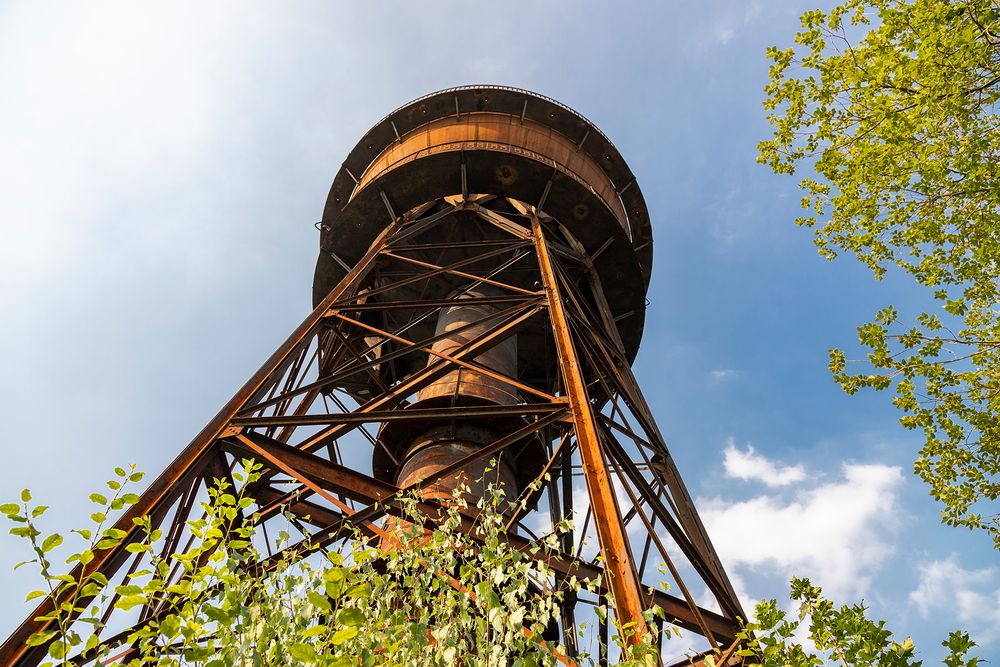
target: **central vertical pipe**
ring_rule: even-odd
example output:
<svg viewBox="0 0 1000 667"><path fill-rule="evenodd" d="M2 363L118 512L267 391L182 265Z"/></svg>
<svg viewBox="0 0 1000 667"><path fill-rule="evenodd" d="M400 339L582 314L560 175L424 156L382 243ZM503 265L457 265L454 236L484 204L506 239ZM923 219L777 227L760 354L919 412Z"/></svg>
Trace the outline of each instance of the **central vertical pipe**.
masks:
<svg viewBox="0 0 1000 667"><path fill-rule="evenodd" d="M396 479L397 486L403 488L419 481L465 458L503 436L505 432L488 419L469 418L442 423L419 433L406 447ZM469 368L459 367L420 391L413 407L432 407L484 405L514 405L521 402L521 396L512 386L500 380ZM516 477L507 456L500 454L492 467L486 458L476 460L452 476L439 479L424 490L425 497L450 498L462 487L467 487L472 497L467 498L472 505L485 494L491 485L503 488L507 494L517 494ZM455 296L455 304L440 309L435 334L439 336L489 317L500 309L495 305L480 303L462 303L466 300L495 296L502 292L497 288L484 284ZM517 334L512 335L474 358L474 363L497 373L513 378L517 376ZM445 336L432 345L433 352L450 355L462 346L484 335L495 322L488 319L453 334ZM440 358L430 353L427 364L436 362Z"/></svg>

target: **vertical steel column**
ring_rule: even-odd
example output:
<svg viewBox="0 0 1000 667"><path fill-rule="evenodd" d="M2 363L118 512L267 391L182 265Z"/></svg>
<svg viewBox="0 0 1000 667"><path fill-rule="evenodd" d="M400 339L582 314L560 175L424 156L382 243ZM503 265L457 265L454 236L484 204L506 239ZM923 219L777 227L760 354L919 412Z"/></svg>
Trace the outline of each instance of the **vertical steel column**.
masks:
<svg viewBox="0 0 1000 667"><path fill-rule="evenodd" d="M642 615L644 606L640 583L633 564L621 516L601 448L600 441L565 311L541 224L536 214L531 210L530 216L541 277L548 301L550 317L563 384L571 409L588 492L601 551L609 578L608 585L613 594L616 618L626 640L633 645L639 645L648 629Z"/></svg>

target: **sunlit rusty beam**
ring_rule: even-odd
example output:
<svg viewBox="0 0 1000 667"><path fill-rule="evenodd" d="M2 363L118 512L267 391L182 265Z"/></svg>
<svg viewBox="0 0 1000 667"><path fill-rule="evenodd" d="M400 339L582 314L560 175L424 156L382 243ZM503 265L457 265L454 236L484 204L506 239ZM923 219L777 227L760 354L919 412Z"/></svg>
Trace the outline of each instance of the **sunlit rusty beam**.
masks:
<svg viewBox="0 0 1000 667"><path fill-rule="evenodd" d="M220 411L150 485L136 503L125 509L113 528L123 531L125 536L119 545L110 549L97 551L93 560L84 567L78 565L70 573L78 582L98 571L110 579L130 555L125 547L140 538L143 531L133 523L135 519L155 513L161 505L175 499L183 490L183 482L196 474L212 444L228 426L229 421L245 404L299 348L300 344L312 333L330 307L356 286L367 274L385 242L399 227L396 221L386 227L369 248L365 255L317 307L292 333ZM40 663L47 654L49 641L30 648L26 642L31 635L53 629L56 620L36 620L52 611L52 601L47 597L14 631L0 646L0 665L26 667ZM78 599L83 608L94 596Z"/></svg>
<svg viewBox="0 0 1000 667"><path fill-rule="evenodd" d="M280 402L283 398L290 397L312 390L333 386L360 371L379 363L385 363L424 348L442 339L451 337L489 321L499 320L521 313L528 308L541 303L542 299L536 296L532 299L519 298L518 304L507 309L490 314L452 329L421 340L382 355L380 358L362 363L352 362L339 367L331 374L317 381L300 387L284 395L275 397L257 404L249 405L239 412L239 416L247 416ZM402 330L407 329L413 322L403 325Z"/></svg>
<svg viewBox="0 0 1000 667"><path fill-rule="evenodd" d="M324 425L343 423L379 423L391 421L400 421L430 419L456 419L482 417L489 418L544 414L564 408L565 401L556 397L552 402L544 403L505 405L479 405L433 408L410 408L406 410L389 410L358 413L283 415L256 417L237 417L232 420L231 425L244 427Z"/></svg>
<svg viewBox="0 0 1000 667"><path fill-rule="evenodd" d="M537 257L543 285L548 297L549 314L563 381L563 389L568 398L575 425L578 450L582 459L585 478L601 550L610 580L609 585L613 593L617 622L630 643L638 646L647 630L647 625L642 615L645 605L640 581L636 573L621 516L607 470L590 402L564 308L563 300L553 268L541 223L533 214L531 219Z"/></svg>
<svg viewBox="0 0 1000 667"><path fill-rule="evenodd" d="M373 297L383 293L397 289L404 286L432 278L442 274L451 273L462 267L471 265L481 261L505 254L526 246L523 242L513 242L508 246L497 249L468 258L460 260L446 266L436 268L420 274L372 289L364 294L368 297ZM331 309L340 309L344 304L335 302L330 305ZM481 277L468 274L475 280L482 280Z"/></svg>
<svg viewBox="0 0 1000 667"><path fill-rule="evenodd" d="M455 298L440 299L395 301L370 301L347 306L342 306L336 309L343 312L378 311L401 309L413 310L421 309L447 307L455 305ZM475 305L492 305L523 304L537 295L519 295L503 296L476 297L462 298L462 306Z"/></svg>

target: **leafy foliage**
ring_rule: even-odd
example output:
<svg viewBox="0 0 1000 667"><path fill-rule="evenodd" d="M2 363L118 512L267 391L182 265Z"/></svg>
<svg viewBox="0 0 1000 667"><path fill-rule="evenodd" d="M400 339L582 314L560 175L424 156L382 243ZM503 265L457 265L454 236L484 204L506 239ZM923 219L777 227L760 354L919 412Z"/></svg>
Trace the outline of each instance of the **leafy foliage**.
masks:
<svg viewBox="0 0 1000 667"><path fill-rule="evenodd" d="M793 579L791 583L791 599L799 604L798 618L790 619L774 599L761 601L755 609L756 622L747 625L741 635L747 647L739 653L752 665L767 667L818 667L829 664L838 664L846 666L917 667L922 663L915 658L916 650L910 637L898 643L882 621L869 620L864 604L838 606L822 596L822 591L806 579ZM953 632L942 645L949 650L943 662L948 667L977 667L980 659L966 655L975 645L966 632ZM807 642L795 641L802 630L806 630Z"/></svg>
<svg viewBox="0 0 1000 667"><path fill-rule="evenodd" d="M37 618L56 621L56 629L30 636L28 646L37 646L49 642L47 653L56 660L63 660L74 648L93 649L100 644L96 632L83 639L80 634L80 624L98 629L101 625L96 605L88 608L86 601L108 584L108 579L99 573L89 573L78 581L72 575L55 573L53 566L54 551L64 543L62 534L54 533L44 536L37 522L46 512L48 506L31 506L32 496L28 489L21 491L20 502L0 505L0 512L16 525L8 531L27 540L35 558L15 564L15 569L30 564L37 565L45 588L29 592L25 601L39 599L48 601L48 611ZM138 496L126 490L128 486L141 481L143 474L132 467L128 470L116 468L114 477L105 483L112 495L108 497L101 493L92 493L89 498L99 509L91 515L92 527L72 531L83 545L82 549L69 555L64 562L69 565L77 563L85 566L93 560L96 552L119 545L125 533L113 527L109 516L138 501Z"/></svg>
<svg viewBox="0 0 1000 667"><path fill-rule="evenodd" d="M914 468L943 506L944 522L988 531L1000 549L1000 514L993 503L1000 497L1000 271L1000 119L996 107L1000 94L1000 5L994 0L851 0L829 11L807 11L793 48L767 50L772 63L765 104L775 134L759 144L759 160L778 173L793 174L800 166L810 168L800 183L806 214L796 222L813 229L820 254L830 260L842 252L852 253L880 279L891 267L910 275L936 301L936 309L923 313L911 325L900 325L898 312L890 305L857 331L867 360L850 365L842 351L831 350L830 370L846 392L894 387L903 427L922 430L924 443Z"/></svg>
<svg viewBox="0 0 1000 667"><path fill-rule="evenodd" d="M260 465L246 460L235 476L239 489L220 479L202 504L203 516L186 524L195 539L185 551L162 554L163 535L146 516L135 520L145 538L126 546L130 552L149 554L145 565L113 588L115 609L126 611L144 607L154 610L126 636L109 637L96 605L88 610L78 602L108 580L96 574L81 583L53 572L49 554L63 540L57 535L42 537L36 520L45 510L31 506L27 490L20 504L3 505L3 511L17 526L11 531L28 539L46 587L27 597L60 600L73 593L50 614L59 629L31 636L31 645L47 644L51 664L64 664L78 654L90 665L120 654L125 665L237 665L516 665L523 667L566 664L565 647L550 639L566 591L593 593L599 582L559 581L545 562L545 546L532 555L512 549L504 538L509 504L497 490L472 509L460 496L428 516L414 497L404 498L389 549L356 531L334 551L312 542L303 548L289 543L288 533L279 534L274 556L259 554L255 522L241 519L253 501L243 491L259 477ZM90 562L94 551L120 544L122 532L102 528L110 515L136 499L124 489L142 474L122 471L110 484L115 496L91 495L102 508L92 516L97 529L74 531L88 546L66 562ZM616 636L623 665L656 665L658 651L648 635L639 646L629 646ZM457 527L474 515L476 530L472 536ZM580 665L593 663L586 654L576 660ZM81 637L80 625L93 629ZM176 568L183 576L170 577Z"/></svg>

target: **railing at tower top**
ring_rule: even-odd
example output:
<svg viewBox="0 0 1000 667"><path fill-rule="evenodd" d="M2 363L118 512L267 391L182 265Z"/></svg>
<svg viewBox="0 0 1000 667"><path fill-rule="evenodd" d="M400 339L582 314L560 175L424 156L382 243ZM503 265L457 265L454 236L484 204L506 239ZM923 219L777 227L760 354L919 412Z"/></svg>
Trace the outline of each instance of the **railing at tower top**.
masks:
<svg viewBox="0 0 1000 667"><path fill-rule="evenodd" d="M399 107L381 119L376 125L384 123L403 110L413 105L437 96L450 94L462 91L503 91L537 98L560 108L565 111L570 113L586 123L592 130L603 138L610 145L614 148L614 144L610 139L598 126L582 114L567 105L552 98L529 90L515 87L492 84L469 85L455 86L421 96Z"/></svg>

